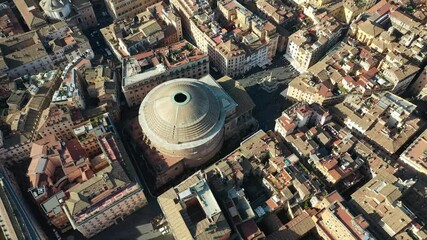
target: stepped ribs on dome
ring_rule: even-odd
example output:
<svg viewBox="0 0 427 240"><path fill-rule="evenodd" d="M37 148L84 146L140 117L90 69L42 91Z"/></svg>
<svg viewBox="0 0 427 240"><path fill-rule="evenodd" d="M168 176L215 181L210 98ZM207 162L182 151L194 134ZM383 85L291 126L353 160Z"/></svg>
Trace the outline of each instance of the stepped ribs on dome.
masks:
<svg viewBox="0 0 427 240"><path fill-rule="evenodd" d="M253 120L251 113L254 105L249 96L245 96L250 99L249 109L244 103L240 106L209 74L198 80L185 78L167 81L159 85L149 92L140 105L138 121L141 127L145 144L143 154L153 169L153 174L156 179L156 187L160 187L189 169L197 168L213 158L221 149L225 140L232 136L238 135L240 130L245 126L249 126L248 122ZM231 82L235 84L234 80L228 78Z"/></svg>
<svg viewBox="0 0 427 240"><path fill-rule="evenodd" d="M200 81L189 79L179 79L161 84L150 92L143 101L140 108L139 122L145 135L149 139L152 146L162 153L170 156L184 158L186 162L186 166L193 167L200 166L199 161L208 160L216 154L221 147L223 142L225 116L225 112L216 96L209 85Z"/></svg>

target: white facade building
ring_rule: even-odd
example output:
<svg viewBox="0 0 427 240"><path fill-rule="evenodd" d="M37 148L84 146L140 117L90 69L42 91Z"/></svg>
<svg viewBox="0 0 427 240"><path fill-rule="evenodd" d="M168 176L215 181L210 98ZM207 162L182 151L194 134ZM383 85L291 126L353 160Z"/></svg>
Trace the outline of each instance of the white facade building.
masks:
<svg viewBox="0 0 427 240"><path fill-rule="evenodd" d="M69 1L70 0L42 0L41 2L40 0L40 5L43 10L47 16L51 19L59 20L63 20L67 18L70 15L71 11L71 5Z"/></svg>

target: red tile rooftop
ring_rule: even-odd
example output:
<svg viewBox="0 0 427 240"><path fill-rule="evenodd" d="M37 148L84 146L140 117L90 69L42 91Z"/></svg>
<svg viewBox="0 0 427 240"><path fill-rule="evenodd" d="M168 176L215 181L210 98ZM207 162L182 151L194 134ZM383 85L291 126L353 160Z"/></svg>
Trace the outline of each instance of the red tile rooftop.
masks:
<svg viewBox="0 0 427 240"><path fill-rule="evenodd" d="M378 69L375 67L373 67L363 74L363 75L366 79L370 79L375 76L378 72Z"/></svg>
<svg viewBox="0 0 427 240"><path fill-rule="evenodd" d="M230 10L231 10L239 6L239 4L235 1L233 0L231 1L225 5L224 6L225 9Z"/></svg>
<svg viewBox="0 0 427 240"><path fill-rule="evenodd" d="M427 168L427 163L425 159L426 159L427 153L427 133L426 131L425 137L422 137L414 141L416 142L411 146L409 150L406 154L406 156L410 158L410 160L415 162L421 165L425 168Z"/></svg>
<svg viewBox="0 0 427 240"><path fill-rule="evenodd" d="M283 168L278 176L276 176L280 182L286 185L287 185L291 184L292 178Z"/></svg>
<svg viewBox="0 0 427 240"><path fill-rule="evenodd" d="M358 216L354 218L354 221L363 229L367 229L369 227L369 223L366 221L362 215L358 215Z"/></svg>
<svg viewBox="0 0 427 240"><path fill-rule="evenodd" d="M269 210L274 211L278 206L278 204L274 201L272 197L271 197L266 201L266 205L271 209Z"/></svg>
<svg viewBox="0 0 427 240"><path fill-rule="evenodd" d="M75 44L76 42L73 36L68 36L63 39L66 45L68 45Z"/></svg>
<svg viewBox="0 0 427 240"><path fill-rule="evenodd" d="M5 33L6 37L16 35L24 32L15 15L9 7L5 7L7 8L2 8L0 11L0 32Z"/></svg>
<svg viewBox="0 0 427 240"><path fill-rule="evenodd" d="M319 132L318 131L316 127L311 127L308 131L311 135L315 135Z"/></svg>
<svg viewBox="0 0 427 240"><path fill-rule="evenodd" d="M323 160L322 158L321 162L324 167L329 170L330 170L338 165L338 163L337 159L333 158L335 159L327 160Z"/></svg>
<svg viewBox="0 0 427 240"><path fill-rule="evenodd" d="M154 55L154 51L153 50L149 51L142 53L138 54L132 57L135 58L137 60L146 59L144 58L153 57Z"/></svg>
<svg viewBox="0 0 427 240"><path fill-rule="evenodd" d="M264 25L264 29L267 31L270 31L275 30L275 26L269 22L268 22Z"/></svg>
<svg viewBox="0 0 427 240"><path fill-rule="evenodd" d="M84 119L80 109L76 108L72 108L71 111L71 118L74 123L79 123L83 121Z"/></svg>
<svg viewBox="0 0 427 240"><path fill-rule="evenodd" d="M339 202L340 202L344 201L342 197L337 191L333 191L333 192L326 196L326 197L328 201L328 202L332 203L336 201Z"/></svg>
<svg viewBox="0 0 427 240"><path fill-rule="evenodd" d="M126 57L130 56L125 52L125 51L121 49L117 49L121 56Z"/></svg>
<svg viewBox="0 0 427 240"><path fill-rule="evenodd" d="M298 133L294 134L295 138L300 138L304 136L305 134L302 132L296 132Z"/></svg>
<svg viewBox="0 0 427 240"><path fill-rule="evenodd" d="M235 34L241 33L243 31L239 28L236 28L231 31Z"/></svg>
<svg viewBox="0 0 427 240"><path fill-rule="evenodd" d="M65 147L66 147L72 159L72 160L76 161L82 158L87 158L85 150L83 149L78 139L73 139L71 140L70 140L65 143Z"/></svg>
<svg viewBox="0 0 427 240"><path fill-rule="evenodd" d="M376 13L380 16L384 15L385 14L390 12L391 11L395 11L397 8L398 7L387 2L387 0L382 0L367 11L370 13Z"/></svg>
<svg viewBox="0 0 427 240"><path fill-rule="evenodd" d="M228 155L226 159L229 161L234 161L236 158L241 156L242 154L238 151L233 151L232 153Z"/></svg>
<svg viewBox="0 0 427 240"><path fill-rule="evenodd" d="M279 120L284 129L288 131L295 128L296 127L295 123L291 122L290 119L283 115L279 118Z"/></svg>
<svg viewBox="0 0 427 240"><path fill-rule="evenodd" d="M340 205L336 204L338 205L336 209L335 208L336 214L336 215L344 224L347 228L347 229L351 231L353 235L357 236L357 238L361 240L364 236L363 231L361 231L357 228L353 222L353 216L349 213L347 209L345 209Z"/></svg>
<svg viewBox="0 0 427 240"><path fill-rule="evenodd" d="M341 139L337 139L331 144L334 146L339 146L342 142L342 140Z"/></svg>
<svg viewBox="0 0 427 240"><path fill-rule="evenodd" d="M304 104L300 106L298 106L295 110L295 112L300 114L301 115L305 116L309 115L312 111L312 110L308 105Z"/></svg>
<svg viewBox="0 0 427 240"><path fill-rule="evenodd" d="M262 234L262 233L255 222L254 219L252 219L243 223L238 226L239 229L243 239L246 240L256 239L254 237L259 235Z"/></svg>
<svg viewBox="0 0 427 240"><path fill-rule="evenodd" d="M333 170L329 170L329 173L335 181L339 181L342 177L342 176L338 171L337 169L331 169Z"/></svg>
<svg viewBox="0 0 427 240"><path fill-rule="evenodd" d="M364 47L360 47L362 48L358 48L360 49L359 56L364 59L373 57L373 54L368 48Z"/></svg>
<svg viewBox="0 0 427 240"><path fill-rule="evenodd" d="M223 36L219 35L211 39L217 44L220 44L222 41L222 37Z"/></svg>
<svg viewBox="0 0 427 240"><path fill-rule="evenodd" d="M269 161L275 164L278 168L279 169L283 169L283 168L285 165L285 159L286 161L285 157L281 156L277 157L273 157L269 159Z"/></svg>
<svg viewBox="0 0 427 240"><path fill-rule="evenodd" d="M109 159L111 159L113 161L118 160L116 156L116 155L113 150L111 144L107 139L108 138L104 137L101 140L101 141L106 151L107 156L108 154ZM114 142L113 144L115 144Z"/></svg>
<svg viewBox="0 0 427 240"><path fill-rule="evenodd" d="M333 94L330 88L328 87L323 83L321 83L321 85L319 93L321 96L328 97L332 97L333 95Z"/></svg>
<svg viewBox="0 0 427 240"><path fill-rule="evenodd" d="M387 163L381 158L378 155L374 154L374 155L368 158L368 163L370 168L374 173L378 173L381 171L385 171L389 173L390 174L394 174L397 170L398 169L394 167Z"/></svg>
<svg viewBox="0 0 427 240"><path fill-rule="evenodd" d="M90 67L91 65L91 64L90 60L85 58L81 58L73 67L71 67L67 73L66 77L64 78L63 82L67 83L71 83L72 79L72 73L73 69L80 70L86 67Z"/></svg>
<svg viewBox="0 0 427 240"><path fill-rule="evenodd" d="M346 75L344 78L344 79L347 83L352 84L355 86L357 86L357 82L353 79L354 78L349 75Z"/></svg>

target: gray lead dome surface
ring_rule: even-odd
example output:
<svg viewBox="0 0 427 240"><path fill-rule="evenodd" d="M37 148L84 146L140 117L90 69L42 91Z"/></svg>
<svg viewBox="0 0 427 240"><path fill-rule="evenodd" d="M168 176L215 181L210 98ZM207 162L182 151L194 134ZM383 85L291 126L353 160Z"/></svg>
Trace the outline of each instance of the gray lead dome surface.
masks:
<svg viewBox="0 0 427 240"><path fill-rule="evenodd" d="M176 144L185 143L198 140L209 136L214 131L217 124L223 125L223 121L220 121L222 108L220 103L211 90L209 85L203 82L192 79L176 79L162 84L153 89L145 98L141 105L139 120L143 130L152 141L159 138L169 143Z"/></svg>

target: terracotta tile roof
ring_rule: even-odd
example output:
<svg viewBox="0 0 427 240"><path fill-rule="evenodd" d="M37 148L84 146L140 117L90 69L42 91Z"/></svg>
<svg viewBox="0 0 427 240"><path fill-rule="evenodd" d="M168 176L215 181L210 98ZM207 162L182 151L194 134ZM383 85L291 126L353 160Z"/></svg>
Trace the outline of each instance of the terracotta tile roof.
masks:
<svg viewBox="0 0 427 240"><path fill-rule="evenodd" d="M337 181L341 179L342 177L342 175L336 170L338 169L333 169L329 171L329 173L332 177L333 178Z"/></svg>
<svg viewBox="0 0 427 240"><path fill-rule="evenodd" d="M267 206L269 207L271 211L274 211L278 206L278 204L271 198L269 198L266 202Z"/></svg>
<svg viewBox="0 0 427 240"><path fill-rule="evenodd" d="M326 198L328 201L328 202L332 203L336 201L339 202L345 201L344 200L340 194L336 191L333 191L333 192L326 196Z"/></svg>
<svg viewBox="0 0 427 240"><path fill-rule="evenodd" d="M86 155L87 155L85 151L78 140L79 139L73 139L71 140L70 140L65 143L65 147L66 147L72 159L75 161L79 160L79 159L87 157Z"/></svg>

